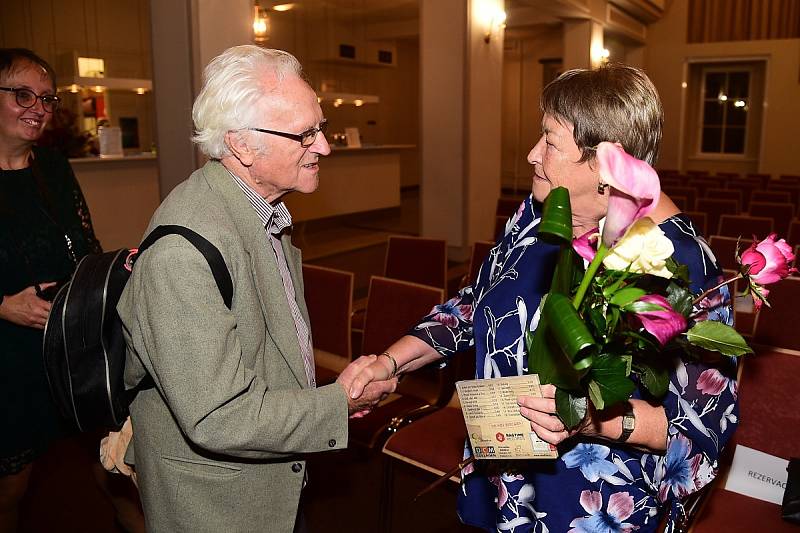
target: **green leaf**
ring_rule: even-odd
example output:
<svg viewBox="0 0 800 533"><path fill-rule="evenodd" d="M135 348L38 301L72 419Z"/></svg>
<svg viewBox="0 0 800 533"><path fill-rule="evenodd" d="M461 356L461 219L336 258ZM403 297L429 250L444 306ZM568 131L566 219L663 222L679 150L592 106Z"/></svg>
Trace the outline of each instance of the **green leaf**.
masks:
<svg viewBox="0 0 800 533"><path fill-rule="evenodd" d="M661 369L648 365L640 365L638 370L640 375L640 380L647 390L656 398L662 398L667 392L669 384L669 372L665 369Z"/></svg>
<svg viewBox="0 0 800 533"><path fill-rule="evenodd" d="M608 301L613 305L623 307L636 301L647 293L645 290L635 287L631 287L629 286L614 293Z"/></svg>
<svg viewBox="0 0 800 533"><path fill-rule="evenodd" d="M689 282L689 270L687 265L679 263L671 257L666 260L666 268L672 273L674 278L682 279L687 285Z"/></svg>
<svg viewBox="0 0 800 533"><path fill-rule="evenodd" d="M578 257L571 246L564 246L560 250L550 289L550 293L559 293L569 295L577 279L579 283L582 272L582 268L578 268L576 258Z"/></svg>
<svg viewBox="0 0 800 533"><path fill-rule="evenodd" d="M622 309L627 312L640 313L659 311L663 311L664 307L660 305L652 303L641 301L636 301L629 304Z"/></svg>
<svg viewBox="0 0 800 533"><path fill-rule="evenodd" d="M595 307L590 309L588 313L589 321L594 330L595 334L601 337L605 336L606 330L606 319L604 313L600 307Z"/></svg>
<svg viewBox="0 0 800 533"><path fill-rule="evenodd" d="M590 372L589 393L594 405L599 409L607 408L628 399L635 388L635 384L629 379L627 371L628 363L619 356L605 354L595 358L594 364Z"/></svg>
<svg viewBox="0 0 800 533"><path fill-rule="evenodd" d="M542 317L535 333L527 332L526 337L529 357L528 372L532 374L538 374L541 384L553 384L557 386L574 390L578 388L582 374L575 370L570 360L553 339L546 320Z"/></svg>
<svg viewBox="0 0 800 533"><path fill-rule="evenodd" d="M586 415L587 409L587 400L585 396L579 396L561 388L557 388L555 396L557 414L568 430L573 429L579 425Z"/></svg>
<svg viewBox="0 0 800 533"><path fill-rule="evenodd" d="M736 356L754 352L742 337L735 329L720 322L708 320L696 323L687 333L687 338L690 343L699 346L708 350L716 351L728 356Z"/></svg>
<svg viewBox="0 0 800 533"><path fill-rule="evenodd" d="M693 296L688 289L672 282L667 286L667 294L666 298L673 310L688 318L692 312L693 302Z"/></svg>

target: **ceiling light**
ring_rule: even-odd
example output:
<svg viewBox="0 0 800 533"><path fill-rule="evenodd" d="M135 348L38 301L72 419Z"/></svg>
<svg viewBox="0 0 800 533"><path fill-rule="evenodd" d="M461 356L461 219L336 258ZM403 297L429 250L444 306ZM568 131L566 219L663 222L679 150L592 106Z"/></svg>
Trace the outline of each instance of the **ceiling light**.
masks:
<svg viewBox="0 0 800 533"><path fill-rule="evenodd" d="M288 11L294 8L296 4L292 3L286 3L284 4L279 4L272 7L273 11L283 12Z"/></svg>

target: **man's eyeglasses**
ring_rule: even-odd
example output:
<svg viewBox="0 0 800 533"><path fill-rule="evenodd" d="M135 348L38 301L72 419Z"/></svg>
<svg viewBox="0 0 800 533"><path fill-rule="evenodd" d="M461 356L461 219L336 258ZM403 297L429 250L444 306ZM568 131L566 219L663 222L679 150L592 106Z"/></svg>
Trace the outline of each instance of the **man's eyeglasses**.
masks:
<svg viewBox="0 0 800 533"><path fill-rule="evenodd" d="M246 128L249 130L279 136L297 141L302 147L306 148L312 145L315 141L318 133L322 133L324 135L328 125L327 120L323 120L318 127L307 130L299 134L295 134L272 130L257 128Z"/></svg>
<svg viewBox="0 0 800 533"><path fill-rule="evenodd" d="M36 103L37 99L42 101L43 109L47 112L52 113L57 109L61 99L55 95L38 95L30 89L22 88L0 87L0 91L11 92L15 94L17 104L24 108L32 108Z"/></svg>

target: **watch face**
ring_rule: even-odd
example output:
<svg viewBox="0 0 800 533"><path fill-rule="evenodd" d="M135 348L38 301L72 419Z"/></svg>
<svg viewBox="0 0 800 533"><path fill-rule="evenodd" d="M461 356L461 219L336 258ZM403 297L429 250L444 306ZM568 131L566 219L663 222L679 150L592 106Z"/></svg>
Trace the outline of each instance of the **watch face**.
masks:
<svg viewBox="0 0 800 533"><path fill-rule="evenodd" d="M635 417L625 416L622 421L622 425L623 429L628 430L633 430L635 427Z"/></svg>

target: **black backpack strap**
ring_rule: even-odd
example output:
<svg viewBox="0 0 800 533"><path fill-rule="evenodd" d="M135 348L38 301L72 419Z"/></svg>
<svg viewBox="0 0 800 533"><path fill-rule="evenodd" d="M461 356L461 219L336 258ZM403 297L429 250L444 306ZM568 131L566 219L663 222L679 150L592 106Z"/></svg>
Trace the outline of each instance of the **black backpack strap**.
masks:
<svg viewBox="0 0 800 533"><path fill-rule="evenodd" d="M174 234L181 235L200 251L210 266L212 273L226 306L230 309L232 305L233 289L232 280L221 253L215 246L201 235L186 227L178 225L160 225L150 232L139 247L137 256L141 254L159 239L167 235Z"/></svg>

